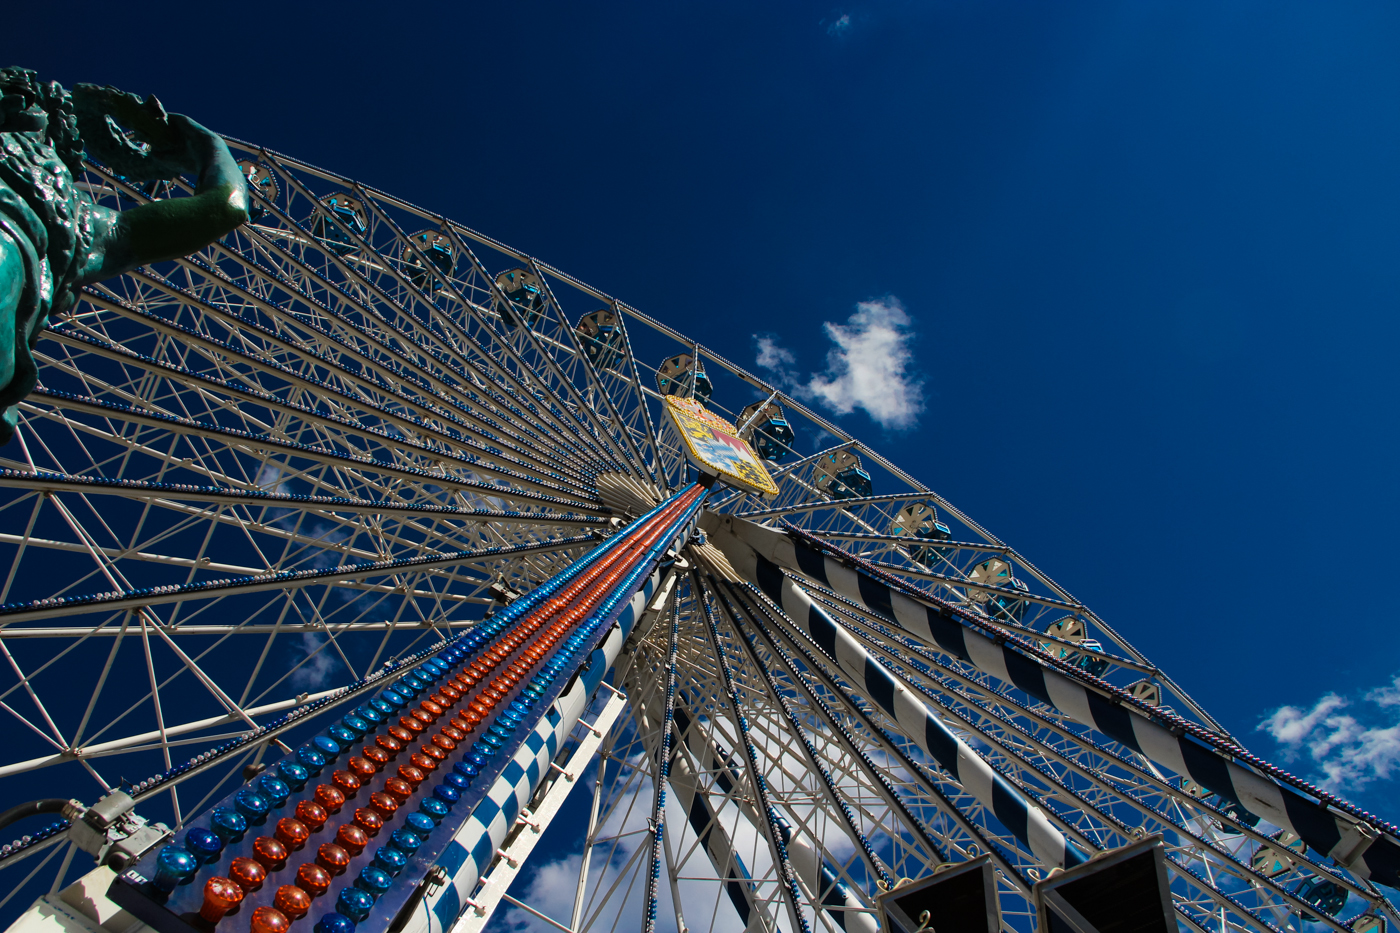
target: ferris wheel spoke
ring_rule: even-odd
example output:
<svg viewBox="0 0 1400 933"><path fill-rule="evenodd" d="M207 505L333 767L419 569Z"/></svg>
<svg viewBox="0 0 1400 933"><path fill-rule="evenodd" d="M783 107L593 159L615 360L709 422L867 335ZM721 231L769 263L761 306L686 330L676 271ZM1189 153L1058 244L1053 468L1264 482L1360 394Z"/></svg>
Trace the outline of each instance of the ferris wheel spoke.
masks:
<svg viewBox="0 0 1400 933"><path fill-rule="evenodd" d="M107 611L210 598L237 593L241 594L306 587L334 580L359 581L407 569L439 571L466 563L488 563L508 556L543 551L564 551L588 547L597 542L592 535L575 537L517 546L375 561L323 570L280 571L213 582L163 586L8 604L0 607L0 625L65 616L99 610ZM112 585L122 585L116 578Z"/></svg>
<svg viewBox="0 0 1400 933"><path fill-rule="evenodd" d="M92 337L79 337L50 330L47 336L91 355L139 367L163 378L192 386L203 405L185 406L187 410L197 407L205 409L200 414L217 417L220 410L237 410L241 419L248 420L250 406L263 408L284 418L302 422L315 432L317 441L333 443L350 435L402 458L410 448L445 470L449 460L460 464L460 468L498 477L523 489L548 494L578 495L580 490L566 487L495 464L478 456L468 457L387 431L367 427L360 421L347 415L315 410L305 405L282 400L262 390L233 385L226 379L204 375L138 355L128 349L98 343ZM368 402L360 402L358 408L352 405L349 410L361 415L367 414L397 426L417 431L423 426L375 408ZM362 446L340 443L342 448L363 456ZM296 430L288 424L279 427L279 433L291 436ZM253 426L266 431L272 425L265 421ZM476 447L455 439L456 444L468 449ZM321 394L314 397L325 403L328 396ZM317 386L305 384L303 389L314 390ZM511 466L524 466L504 458ZM239 398L247 404L238 405Z"/></svg>
<svg viewBox="0 0 1400 933"><path fill-rule="evenodd" d="M270 379L274 393L287 383L298 388L318 406L336 406L341 414L329 416L340 430L359 430L360 437L377 442L384 438L383 429L359 429L365 414L399 431L431 440L437 447L395 436L394 443L415 445L431 457L463 458L452 451L461 447L474 455L463 462L485 461L490 469L490 457L522 469L542 469L548 474L566 473L581 484L587 481L562 460L550 461L507 442L460 417L443 418L441 409L412 399L361 377L322 354L309 363L295 354L278 353L304 366L318 366L347 383L344 387L299 372L284 362L265 360L260 346L255 354L114 300L99 299L90 294L88 300L100 308L141 321L157 333L178 339L165 345L179 348L186 358L174 362L135 353L126 345L117 346L95 329L95 320L84 321L82 335L52 328L45 336L76 349L147 370L158 377L201 380L214 394L240 393L257 404L303 416L311 410L304 405L292 405L260 386L261 379ZM188 350L201 350L206 364L215 367L213 375L191 371ZM516 457L491 449L497 446L521 455ZM245 335L254 325L240 321ZM194 300L186 297L181 306L188 309ZM389 406L408 409L402 413Z"/></svg>
<svg viewBox="0 0 1400 933"><path fill-rule="evenodd" d="M409 483L427 483L483 498L556 505L587 514L604 515L597 503L574 500L544 493L485 483L446 473L436 473L413 466L388 463L368 457L281 439L268 434L251 432L176 415L167 415L121 403L39 387L21 407L22 411L67 424L75 430L101 437L113 438L119 435L67 418L65 412L85 414L141 427L158 429L167 436L177 436L221 443L245 456L265 449L283 452L289 457L312 460L322 466L337 467L363 482L374 473ZM328 489L343 491L344 486L324 485ZM40 408L41 403L52 407Z"/></svg>

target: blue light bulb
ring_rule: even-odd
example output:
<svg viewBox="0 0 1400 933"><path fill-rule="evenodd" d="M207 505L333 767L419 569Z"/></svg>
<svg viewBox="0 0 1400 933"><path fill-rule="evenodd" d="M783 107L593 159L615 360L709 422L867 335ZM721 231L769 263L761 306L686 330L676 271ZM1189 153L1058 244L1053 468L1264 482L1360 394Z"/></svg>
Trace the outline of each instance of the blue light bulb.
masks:
<svg viewBox="0 0 1400 933"><path fill-rule="evenodd" d="M265 772L257 778L255 785L259 793L270 801L271 807L276 808L284 805L291 792L290 787L273 774Z"/></svg>
<svg viewBox="0 0 1400 933"><path fill-rule="evenodd" d="M335 740L343 748L349 747L355 743L358 738L356 734L341 723L334 723L326 731L326 735Z"/></svg>
<svg viewBox="0 0 1400 933"><path fill-rule="evenodd" d="M299 792L304 788L310 776L309 770L302 765L290 759L283 759L275 768L276 775L294 792Z"/></svg>
<svg viewBox="0 0 1400 933"><path fill-rule="evenodd" d="M468 783L480 773L478 766L468 761L461 761L454 764L453 768L454 772L467 779Z"/></svg>
<svg viewBox="0 0 1400 933"><path fill-rule="evenodd" d="M424 814L415 812L408 815L405 821L405 828L425 840L436 826L436 821Z"/></svg>
<svg viewBox="0 0 1400 933"><path fill-rule="evenodd" d="M367 892L356 887L346 887L341 890L336 903L336 911L356 923L361 922L368 917L370 911L374 905L374 897Z"/></svg>
<svg viewBox="0 0 1400 933"><path fill-rule="evenodd" d="M157 857L152 885L159 890L168 894L178 886L190 880L198 870L199 862L195 856L182 847L171 845L163 848Z"/></svg>
<svg viewBox="0 0 1400 933"><path fill-rule="evenodd" d="M384 690L380 696L385 703L392 708L387 712L392 712L403 707L406 703L407 698L396 689L391 687Z"/></svg>
<svg viewBox="0 0 1400 933"><path fill-rule="evenodd" d="M361 870L354 883L355 887L367 892L376 899L388 890L392 883L391 875L373 865L367 865Z"/></svg>
<svg viewBox="0 0 1400 933"><path fill-rule="evenodd" d="M235 810L224 807L217 807L211 812L210 829L226 843L236 843L242 839L248 828L248 823L245 817Z"/></svg>
<svg viewBox="0 0 1400 933"><path fill-rule="evenodd" d="M315 776L319 774L326 764L326 756L314 746L308 745L299 748L296 753L297 762L307 769L309 776Z"/></svg>
<svg viewBox="0 0 1400 933"><path fill-rule="evenodd" d="M224 840L211 830L203 827L193 827L185 833L184 847L202 863L207 863L217 860L224 846Z"/></svg>
<svg viewBox="0 0 1400 933"><path fill-rule="evenodd" d="M384 715L371 705L368 704L357 707L354 711L355 715L364 720L370 723L375 724L381 723L384 719Z"/></svg>
<svg viewBox="0 0 1400 933"><path fill-rule="evenodd" d="M351 731L357 740L367 732L370 728L369 722L351 713L343 717L340 724Z"/></svg>
<svg viewBox="0 0 1400 933"><path fill-rule="evenodd" d="M441 802L449 809L460 800L460 791L449 783L446 783L436 786L433 792L433 797Z"/></svg>
<svg viewBox="0 0 1400 933"><path fill-rule="evenodd" d="M339 756L342 750L341 744L334 739L324 735L317 735L312 740L312 744L320 753L324 755L327 761Z"/></svg>
<svg viewBox="0 0 1400 933"><path fill-rule="evenodd" d="M394 831L390 839L390 844L407 855L411 855L421 846L422 841L417 834L403 828Z"/></svg>
<svg viewBox="0 0 1400 933"><path fill-rule="evenodd" d="M381 696L373 698L369 701L369 705L386 717L394 713L397 708L386 699Z"/></svg>
<svg viewBox="0 0 1400 933"><path fill-rule="evenodd" d="M355 923L347 917L337 913L329 913L322 916L314 928L314 933L355 933Z"/></svg>
<svg viewBox="0 0 1400 933"><path fill-rule="evenodd" d="M448 806L440 800L433 797L427 797L420 802L419 809L420 812L427 815L435 824L441 821L448 814Z"/></svg>
<svg viewBox="0 0 1400 933"><path fill-rule="evenodd" d="M453 787L458 790L459 794L469 788L470 784L470 779L455 771L444 775L444 781Z"/></svg>
<svg viewBox="0 0 1400 933"><path fill-rule="evenodd" d="M249 825L260 825L265 821L271 805L268 800L251 788L245 787L236 794L233 801L235 809L245 817Z"/></svg>
<svg viewBox="0 0 1400 933"><path fill-rule="evenodd" d="M407 864L407 856L396 847L386 846L381 846L376 851L373 865L391 876L396 876Z"/></svg>

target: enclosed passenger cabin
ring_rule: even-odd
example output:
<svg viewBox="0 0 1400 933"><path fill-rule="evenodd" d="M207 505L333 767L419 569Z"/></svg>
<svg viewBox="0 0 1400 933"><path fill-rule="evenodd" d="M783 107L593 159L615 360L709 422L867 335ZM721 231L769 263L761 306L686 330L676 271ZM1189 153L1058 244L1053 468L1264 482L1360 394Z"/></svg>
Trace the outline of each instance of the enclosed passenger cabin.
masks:
<svg viewBox="0 0 1400 933"><path fill-rule="evenodd" d="M612 370L617 368L623 359L623 333L616 317L611 310L604 308L581 317L576 328L579 341L591 363L598 369Z"/></svg>
<svg viewBox="0 0 1400 933"><path fill-rule="evenodd" d="M847 447L823 455L818 459L814 468L813 483L822 492L834 499L849 499L870 497L873 493L873 484L870 476L862 467L860 458Z"/></svg>
<svg viewBox="0 0 1400 933"><path fill-rule="evenodd" d="M1027 601L1002 593L995 593L977 590L969 590L969 598L979 605L991 618L1020 625L1023 619L1028 605ZM968 575L968 581L986 586L993 586L1028 592L1028 586L1013 575L1011 564L998 558L991 558L976 565Z"/></svg>
<svg viewBox="0 0 1400 933"><path fill-rule="evenodd" d="M795 436L781 407L776 404L755 402L745 407L740 413L737 424L741 429L741 437L749 441L760 458L771 461L781 461L791 451Z"/></svg>
<svg viewBox="0 0 1400 933"><path fill-rule="evenodd" d="M712 397L713 387L700 361L687 352L665 360L658 368L656 378L658 389L663 395L675 395L683 397L692 397L706 402Z"/></svg>
<svg viewBox="0 0 1400 933"><path fill-rule="evenodd" d="M410 239L414 248L405 246L402 252L402 258L407 268L409 280L414 287L424 291L433 291L434 270L444 279L452 274L454 263L452 240L440 230L426 229L413 234ZM422 257L426 257L426 265Z"/></svg>
<svg viewBox="0 0 1400 933"><path fill-rule="evenodd" d="M908 504L897 512L890 529L891 535L928 540L946 541L951 539L951 533L948 527L937 520L937 512L932 502L923 501ZM951 553L953 549L913 545L907 547L914 560L927 565L932 564Z"/></svg>
<svg viewBox="0 0 1400 933"><path fill-rule="evenodd" d="M536 275L524 268L516 268L499 273L495 280L497 287L507 300L496 308L507 326L514 329L522 318L526 326L532 328L542 315L546 300L543 285Z"/></svg>
<svg viewBox="0 0 1400 933"><path fill-rule="evenodd" d="M320 198L321 209L313 219L311 225L311 234L323 243L326 248L338 255L344 256L356 251L355 237L362 237L368 230L368 216L365 206L358 198L342 193L337 193Z"/></svg>
<svg viewBox="0 0 1400 933"><path fill-rule="evenodd" d="M248 186L258 197L249 199L249 217L251 222L258 222L270 212L261 201L276 202L279 190L276 179L269 167L259 162L250 160L240 160L238 164Z"/></svg>

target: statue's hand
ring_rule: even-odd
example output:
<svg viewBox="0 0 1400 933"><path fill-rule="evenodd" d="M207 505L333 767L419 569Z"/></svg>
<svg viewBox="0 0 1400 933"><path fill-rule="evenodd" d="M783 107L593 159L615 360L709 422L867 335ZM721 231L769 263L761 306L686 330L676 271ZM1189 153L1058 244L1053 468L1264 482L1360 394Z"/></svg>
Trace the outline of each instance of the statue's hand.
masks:
<svg viewBox="0 0 1400 933"><path fill-rule="evenodd" d="M78 83L73 90L74 108L81 136L89 153L118 173L136 181L165 180L186 172L198 172L202 163L199 139L209 133L187 118L167 113L157 98L149 95L145 100L114 88Z"/></svg>

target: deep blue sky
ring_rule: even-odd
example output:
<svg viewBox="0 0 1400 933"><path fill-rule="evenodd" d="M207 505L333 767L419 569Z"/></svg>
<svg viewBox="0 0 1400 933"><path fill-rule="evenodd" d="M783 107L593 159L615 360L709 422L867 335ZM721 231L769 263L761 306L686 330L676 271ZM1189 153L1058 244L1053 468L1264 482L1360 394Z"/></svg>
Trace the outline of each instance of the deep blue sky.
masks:
<svg viewBox="0 0 1400 933"><path fill-rule="evenodd" d="M912 317L928 408L914 430L886 434L860 411L841 422L965 509L1107 617L1261 754L1283 756L1256 724L1284 703L1308 709L1328 690L1349 697L1360 726L1393 726L1395 708L1361 699L1400 670L1395 601L1396 310L1400 305L1400 55L1400 7L1384 2L965 2L818 4L425 4L225 7L151 3L115 18L112 5L36 4L6 14L0 57L64 82L95 81L156 94L212 128L341 172L441 212L550 261L750 365L755 331L777 332L805 372L820 371L828 345L820 323L844 321L860 299L897 295ZM1394 781L1381 779L1351 795L1395 821ZM1305 753L1294 768L1320 773Z"/></svg>

